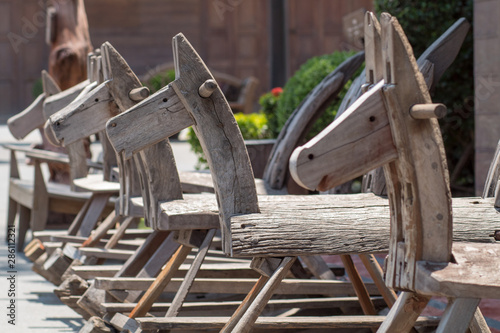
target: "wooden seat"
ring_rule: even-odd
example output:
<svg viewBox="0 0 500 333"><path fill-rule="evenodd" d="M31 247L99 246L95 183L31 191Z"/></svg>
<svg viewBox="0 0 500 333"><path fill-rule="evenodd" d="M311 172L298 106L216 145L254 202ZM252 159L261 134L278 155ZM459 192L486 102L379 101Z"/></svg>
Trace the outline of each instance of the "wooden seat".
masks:
<svg viewBox="0 0 500 333"><path fill-rule="evenodd" d="M86 200L90 197L90 193L75 192L71 191L68 185L49 182L45 181L41 168L42 161L35 156L41 157L45 155L45 160L51 160L55 162L69 162L66 155L50 152L32 150L34 153L31 158L33 162L34 172L34 180L19 179L19 175L17 160L17 153L29 154L32 149L25 149L10 145L3 145L3 147L11 151L9 189L9 206L8 208L7 227L13 227L15 222L15 217L19 213L18 229L16 241L17 245L17 250L20 251L24 248L24 241L27 230L30 229L35 232L45 229L47 222L49 212L55 212L71 214L77 214L84 205Z"/></svg>
<svg viewBox="0 0 500 333"><path fill-rule="evenodd" d="M328 188L336 185L344 178L354 177L378 165L384 165L391 212L391 231L386 276L386 283L389 287L405 291L390 312L378 332L409 332L419 314L433 295L445 295L451 299L436 332L465 332L470 324L483 333L489 331L477 307L480 297L491 297L496 298L500 296L500 280L494 275L500 267L499 244L487 244L483 245L464 243L452 246L453 217L447 167L441 135L436 118L441 106L432 103L406 37L397 20L386 13L381 16L382 46L378 51L382 54L384 81L377 84L358 100L344 115L307 144L294 152L292 172L296 180L308 188ZM389 131L384 133L375 126L361 135L352 133L352 123L356 119L360 122L387 124ZM338 145L337 137L345 138L351 146L364 147L364 152L351 152L350 159L341 159L346 148ZM356 170L344 168L351 164L360 165ZM378 152L377 157L368 153L374 150ZM339 169L345 170L341 177L337 174ZM475 213L471 207L471 216Z"/></svg>

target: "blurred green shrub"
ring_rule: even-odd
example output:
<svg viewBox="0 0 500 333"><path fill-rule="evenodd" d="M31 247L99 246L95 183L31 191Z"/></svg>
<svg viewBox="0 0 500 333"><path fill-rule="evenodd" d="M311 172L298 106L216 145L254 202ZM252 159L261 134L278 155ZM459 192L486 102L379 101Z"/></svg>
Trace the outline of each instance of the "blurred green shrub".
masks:
<svg viewBox="0 0 500 333"><path fill-rule="evenodd" d="M244 140L260 139L268 139L273 137L269 131L267 118L265 114L261 113L255 113L249 114L237 113L234 115L243 137ZM202 149L201 145L192 128L189 128L188 135L188 142L190 143L192 151L197 155L198 159L196 167L198 169L204 169L208 168L208 165Z"/></svg>

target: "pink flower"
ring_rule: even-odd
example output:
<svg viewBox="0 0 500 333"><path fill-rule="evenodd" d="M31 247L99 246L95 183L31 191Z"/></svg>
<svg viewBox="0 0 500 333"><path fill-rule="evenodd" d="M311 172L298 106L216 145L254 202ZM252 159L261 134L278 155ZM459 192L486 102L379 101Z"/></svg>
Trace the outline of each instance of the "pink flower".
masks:
<svg viewBox="0 0 500 333"><path fill-rule="evenodd" d="M282 94L283 90L281 87L276 87L271 90L271 94L276 97L277 97Z"/></svg>

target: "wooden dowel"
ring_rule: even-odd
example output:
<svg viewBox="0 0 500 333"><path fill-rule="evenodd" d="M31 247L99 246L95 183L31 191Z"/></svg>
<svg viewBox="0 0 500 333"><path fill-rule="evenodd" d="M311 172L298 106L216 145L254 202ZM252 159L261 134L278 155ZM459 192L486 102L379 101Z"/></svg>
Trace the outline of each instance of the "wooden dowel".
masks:
<svg viewBox="0 0 500 333"><path fill-rule="evenodd" d="M150 92L148 88L146 87L138 87L140 88L135 88L130 91L129 94L129 98L134 101L138 102L143 100L149 96Z"/></svg>
<svg viewBox="0 0 500 333"><path fill-rule="evenodd" d="M410 111L410 115L415 119L426 119L435 118L439 119L444 117L446 115L447 109L445 105L440 103L434 103L430 104L416 104L411 107Z"/></svg>
<svg viewBox="0 0 500 333"><path fill-rule="evenodd" d="M211 79L207 80L199 87L199 95L204 98L206 98L210 97L217 87L217 84L215 80Z"/></svg>

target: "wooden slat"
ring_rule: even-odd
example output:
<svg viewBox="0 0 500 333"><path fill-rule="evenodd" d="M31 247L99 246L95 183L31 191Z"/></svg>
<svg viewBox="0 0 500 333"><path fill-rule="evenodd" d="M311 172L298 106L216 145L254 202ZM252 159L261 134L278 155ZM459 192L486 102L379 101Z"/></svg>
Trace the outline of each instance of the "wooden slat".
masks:
<svg viewBox="0 0 500 333"><path fill-rule="evenodd" d="M285 279L274 293L283 295L300 294L335 296L341 295L352 296L355 294L350 282L320 280L303 280ZM199 292L232 293L245 294L252 288L257 279L196 279L191 290L194 293ZM151 278L97 278L95 281L95 287L100 289L109 290L117 289L134 290L146 290L155 280ZM171 282L167 286L165 290L167 292L177 291L182 279L173 278ZM379 293L375 285L367 282L366 286L370 295L378 295Z"/></svg>
<svg viewBox="0 0 500 333"><path fill-rule="evenodd" d="M384 316L336 316L332 317L289 317L285 318L273 317L260 317L254 325L255 329L281 329L285 328L304 329L323 329L346 328L365 328L378 327L386 317ZM143 330L168 329L190 330L199 329L218 329L222 328L229 318L227 317L192 317L184 318L136 318ZM433 326L437 325L438 319L435 317L419 317L417 321L417 325Z"/></svg>
<svg viewBox="0 0 500 333"><path fill-rule="evenodd" d="M434 263L422 261L418 262L416 273L417 279L415 288L420 293L428 295L439 295L451 297L480 298L500 298L500 293L498 272L500 269L500 244L487 244L453 243L453 256L455 262L449 263Z"/></svg>
<svg viewBox="0 0 500 333"><path fill-rule="evenodd" d="M291 308L316 309L328 308L355 307L359 306L359 301L357 297L325 297L323 298L312 298L290 299L272 299L267 303L266 308L272 308L276 309ZM201 311L210 309L225 310L235 310L241 303L241 301L224 301L222 302L186 302L182 305L182 309L188 311ZM135 307L135 303L102 303L101 306L104 312L129 312ZM167 312L172 303L166 303L158 302L153 304L150 312ZM379 297L371 297L371 301L377 306L384 306L383 298Z"/></svg>

